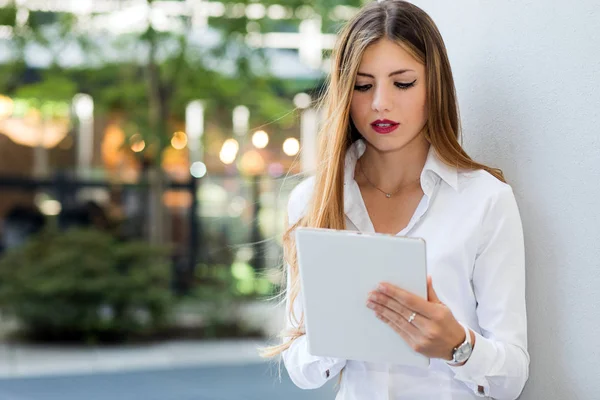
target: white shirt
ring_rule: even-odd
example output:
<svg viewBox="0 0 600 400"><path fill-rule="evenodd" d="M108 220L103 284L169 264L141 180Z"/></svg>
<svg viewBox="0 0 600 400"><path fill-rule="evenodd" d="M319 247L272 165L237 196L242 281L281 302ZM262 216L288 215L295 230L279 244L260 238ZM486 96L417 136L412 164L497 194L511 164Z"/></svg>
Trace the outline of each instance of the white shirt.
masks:
<svg viewBox="0 0 600 400"><path fill-rule="evenodd" d="M398 235L424 238L426 242L428 271L440 300L448 306L456 319L475 332L476 342L472 355L463 367L450 367L444 360L432 359L428 369L311 356L307 350L306 336L299 337L282 355L289 376L298 387L308 389L320 387L344 370L337 400L397 400L404 399L467 400L485 396L496 399L517 399L528 379L529 357L527 350L527 327L525 297L524 243L520 215L511 187L484 171L460 171L443 163L431 147L421 177L421 184L424 195L408 225ZM370 233L375 232L354 176L355 164L365 151L365 143L357 140L348 151L345 159L344 204L347 229ZM315 178L309 178L297 186L291 194L288 207L289 223L294 224L305 214ZM294 303L295 316L299 319L302 314L302 291ZM483 386L485 395L478 393L478 386ZM286 320L287 326L294 324L288 316Z"/></svg>

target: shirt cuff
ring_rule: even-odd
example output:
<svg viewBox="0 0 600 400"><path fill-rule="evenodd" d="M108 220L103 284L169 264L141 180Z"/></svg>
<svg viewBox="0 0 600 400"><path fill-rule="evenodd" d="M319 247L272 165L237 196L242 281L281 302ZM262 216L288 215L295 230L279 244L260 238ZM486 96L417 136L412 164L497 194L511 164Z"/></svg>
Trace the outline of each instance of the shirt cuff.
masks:
<svg viewBox="0 0 600 400"><path fill-rule="evenodd" d="M468 384L475 389L475 393L479 394L477 388L479 386L483 386L486 393L490 390L486 377L486 372L489 370L491 362L496 359L498 352L494 342L473 331L476 339L473 351L467 362L461 366L449 366L455 374L455 378Z"/></svg>
<svg viewBox="0 0 600 400"><path fill-rule="evenodd" d="M332 357L315 356L311 354L308 348L308 339L306 334L296 339L296 342L303 347L303 353L307 355L302 359L307 363L318 361L318 369L319 373L324 379L328 380L339 374L346 364L346 360L338 358Z"/></svg>
<svg viewBox="0 0 600 400"><path fill-rule="evenodd" d="M326 381L327 381L339 374L339 372L346 366L346 361L347 360L333 357L329 357L315 356L311 354L308 348L308 343L307 336L304 335L296 339L296 342L304 348L302 353L306 355L302 360L307 363L318 361L318 370L321 377Z"/></svg>
<svg viewBox="0 0 600 400"><path fill-rule="evenodd" d="M346 360L342 359L332 358L323 358L320 362L320 368L321 374L324 379L328 380L334 377L339 374L346 364Z"/></svg>

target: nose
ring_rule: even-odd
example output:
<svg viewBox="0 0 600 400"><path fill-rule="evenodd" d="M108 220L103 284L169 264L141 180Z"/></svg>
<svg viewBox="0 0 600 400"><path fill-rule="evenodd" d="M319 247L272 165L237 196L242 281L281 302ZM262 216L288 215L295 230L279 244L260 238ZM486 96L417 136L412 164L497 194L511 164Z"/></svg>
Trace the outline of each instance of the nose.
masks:
<svg viewBox="0 0 600 400"><path fill-rule="evenodd" d="M390 89L385 87L385 85L381 85L375 89L374 94L372 105L372 110L376 112L380 112L391 111L393 106L392 93Z"/></svg>

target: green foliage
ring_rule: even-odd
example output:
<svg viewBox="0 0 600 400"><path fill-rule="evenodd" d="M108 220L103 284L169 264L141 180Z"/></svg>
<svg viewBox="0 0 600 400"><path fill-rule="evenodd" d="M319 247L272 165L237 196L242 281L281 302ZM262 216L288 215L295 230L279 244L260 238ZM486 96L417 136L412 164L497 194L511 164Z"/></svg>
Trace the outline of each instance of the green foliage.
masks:
<svg viewBox="0 0 600 400"><path fill-rule="evenodd" d="M42 99L46 101L52 100L70 102L77 92L76 84L70 78L63 76L52 76L52 77L30 84L20 86L14 93L15 97L37 99Z"/></svg>
<svg viewBox="0 0 600 400"><path fill-rule="evenodd" d="M3 26L11 26L11 27L16 25L16 21L17 9L14 5L11 5L7 7L0 7L0 25Z"/></svg>
<svg viewBox="0 0 600 400"><path fill-rule="evenodd" d="M275 287L267 278L256 273L255 269L249 264L242 262L234 262L231 266L223 265L211 265L201 264L197 266L196 272L197 286L195 298L205 301L214 301L221 302L234 301L246 299L255 299L270 295L274 292Z"/></svg>
<svg viewBox="0 0 600 400"><path fill-rule="evenodd" d="M56 99L70 96L75 92L85 92L94 96L96 113L102 113L117 110L125 112L127 120L148 142L167 146L173 130L170 123L184 120L186 106L190 100L203 99L207 105L206 123L221 126L224 134L228 136L229 123L223 123L224 117L229 122L232 109L242 103L251 110L251 127L272 125L271 134L283 134L297 121L297 116L290 112L294 107L291 99L299 91L309 90L320 85L319 81L284 82L269 75L269 59L265 51L247 46L246 35L251 32L295 32L301 20L297 16L321 16L324 32L336 32L342 22L331 17L336 6L359 7L363 0L320 0L316 2L305 0L267 0L261 3L266 7L274 4L283 5L295 15L294 19L272 20L267 17L252 21L241 12L238 18L209 18L211 32L218 32L222 40L213 47L202 47L189 40L193 36L190 18L180 17L181 29L173 32L159 32L151 28L142 33L128 33L99 40L96 34L77 29L77 16L66 13L31 12L26 26L18 30L9 47L14 60L10 68L0 69L0 93L12 94L21 83L26 46L33 45L43 46L52 53L52 61L48 72L42 74L41 81L19 90L30 97L34 95L41 99ZM66 46L79 48L84 60L83 67L73 68L61 64L61 56ZM15 25L15 6L0 8L0 25ZM235 9L254 0L223 0L227 9ZM139 54L150 54L141 60Z"/></svg>
<svg viewBox="0 0 600 400"><path fill-rule="evenodd" d="M40 338L82 340L88 342L124 339L130 335L148 332L161 327L168 321L172 304L170 281L170 265L166 260L167 250L139 242L117 242L110 234L90 229L74 229L63 233L49 230L33 238L21 247L9 251L0 261L0 310L16 317L30 334Z"/></svg>
<svg viewBox="0 0 600 400"><path fill-rule="evenodd" d="M205 319L205 325L208 331L208 335L211 336L210 330L217 331L219 326L229 324L230 315L235 302L235 297L232 290L233 286L233 280L230 273L225 265L210 265L199 264L196 269L196 275L197 281L194 291L189 297L189 303L208 305L203 311L203 315Z"/></svg>
<svg viewBox="0 0 600 400"><path fill-rule="evenodd" d="M252 266L246 263L234 262L231 266L218 264L214 265L199 264L196 269L196 283L194 292L188 296L187 303L202 305L202 314L205 320L205 335L211 337L218 336L223 327L231 324L232 313L240 303L245 301L265 298L274 294L276 287L265 277L257 274Z"/></svg>

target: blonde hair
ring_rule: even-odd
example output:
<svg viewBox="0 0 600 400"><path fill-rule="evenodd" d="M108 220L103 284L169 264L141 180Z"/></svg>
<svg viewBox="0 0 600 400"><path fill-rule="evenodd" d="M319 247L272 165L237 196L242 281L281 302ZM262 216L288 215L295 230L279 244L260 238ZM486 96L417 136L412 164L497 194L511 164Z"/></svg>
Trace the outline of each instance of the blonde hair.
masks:
<svg viewBox="0 0 600 400"><path fill-rule="evenodd" d="M284 330L281 336L287 339L282 344L264 349L261 355L268 358L275 357L290 347L294 340L305 334L303 316L294 315L293 304L300 291L295 244L291 233L299 226L344 230L345 226L343 183L345 155L351 144L361 136L350 119L350 106L356 78L363 54L368 46L383 38L394 41L426 67L428 119L424 131L425 137L443 162L457 169L470 170L482 169L504 182L502 171L474 162L463 149L460 143L460 121L453 77L444 42L434 22L423 10L405 1L387 0L366 5L340 32L334 53L330 77L322 103L326 119L319 137L319 165L316 172L314 187L306 215L286 230L284 237L284 252L287 264L290 284L286 295L289 302L289 315L296 327Z"/></svg>

